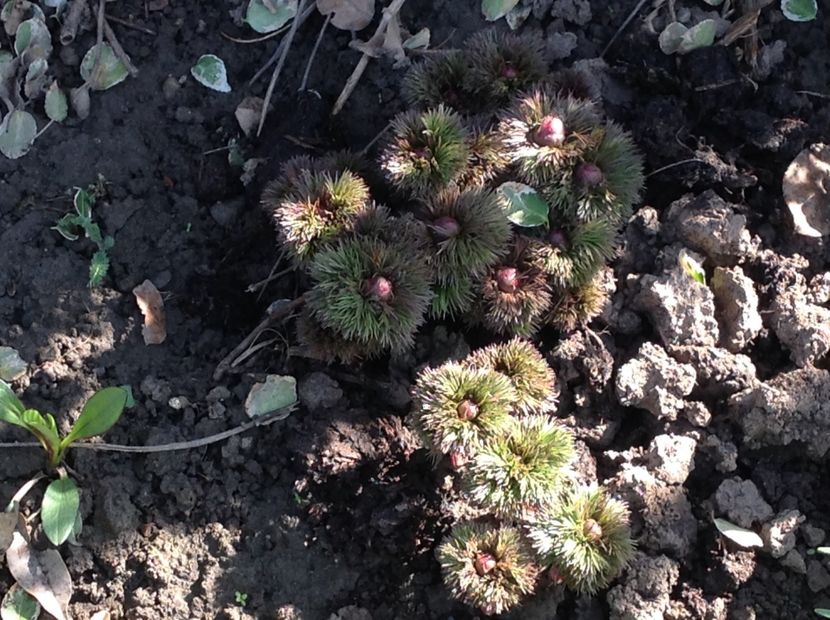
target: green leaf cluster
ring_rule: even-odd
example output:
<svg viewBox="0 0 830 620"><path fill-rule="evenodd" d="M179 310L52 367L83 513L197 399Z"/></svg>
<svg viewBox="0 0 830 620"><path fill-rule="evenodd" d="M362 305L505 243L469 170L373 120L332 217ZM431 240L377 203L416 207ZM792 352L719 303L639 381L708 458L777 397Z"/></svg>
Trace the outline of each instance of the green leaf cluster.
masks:
<svg viewBox="0 0 830 620"><path fill-rule="evenodd" d="M99 226L92 218L92 208L95 203L96 192L92 189L88 190L78 188L75 193L73 202L75 211L68 213L59 219L53 228L69 241L79 240L81 232L96 245L97 249L90 260L89 275L89 287L94 288L101 284L109 269L110 261L108 252L114 245L114 238L108 235L103 235Z"/></svg>

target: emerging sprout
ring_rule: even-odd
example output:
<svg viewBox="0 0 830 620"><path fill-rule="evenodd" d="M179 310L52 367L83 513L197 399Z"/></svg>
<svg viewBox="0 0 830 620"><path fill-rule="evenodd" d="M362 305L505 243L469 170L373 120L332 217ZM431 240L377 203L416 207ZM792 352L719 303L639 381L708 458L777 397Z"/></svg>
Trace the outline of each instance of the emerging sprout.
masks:
<svg viewBox="0 0 830 620"><path fill-rule="evenodd" d="M466 82L467 89L492 106L504 105L510 98L544 78L548 71L544 57L544 41L539 37L523 36L485 31L472 37L468 44L470 59Z"/></svg>
<svg viewBox="0 0 830 620"><path fill-rule="evenodd" d="M599 143L602 135L597 133L600 118L593 102L555 94L549 90L536 90L518 98L502 118L500 125L500 132L511 161L516 164L523 179L532 185L544 185L556 182L563 176L566 168L576 162L586 149Z"/></svg>
<svg viewBox="0 0 830 620"><path fill-rule="evenodd" d="M582 70L571 68L556 71L551 78L553 89L559 96L566 97L572 97L576 99L593 100L598 99L599 95L595 88L586 74Z"/></svg>
<svg viewBox="0 0 830 620"><path fill-rule="evenodd" d="M559 492L566 475L565 469L572 459L574 451L573 439L568 431L545 415L535 415L511 419L506 434L488 438L464 474L466 486L472 498L480 505L494 512L497 516L508 519L519 519L554 499Z"/></svg>
<svg viewBox="0 0 830 620"><path fill-rule="evenodd" d="M514 249L513 255L494 267L484 276L479 289L477 315L487 328L499 334L526 336L530 335L536 330L541 319L550 306L551 299L549 286L545 276L538 268L527 262L518 249Z"/></svg>
<svg viewBox="0 0 830 620"><path fill-rule="evenodd" d="M314 317L320 325L345 340L359 344L367 355L375 355L387 351L400 352L412 346L414 333L424 320L424 315L431 298L428 271L424 262L406 246L382 242L375 239L353 239L344 240L318 253L310 267L310 274L316 283L309 293L308 305Z"/></svg>
<svg viewBox="0 0 830 620"><path fill-rule="evenodd" d="M517 337L505 343L492 345L477 351L468 358L467 363L473 367L491 369L508 377L517 393L515 408L521 414L543 413L553 408L556 402L555 374L542 355L529 341Z"/></svg>
<svg viewBox="0 0 830 620"><path fill-rule="evenodd" d="M422 112L409 112L398 115L392 123L392 135L381 156L381 165L392 184L399 189L424 196L428 191L443 187L460 177L464 171L469 157L468 136L460 117L449 109L440 104L437 108Z"/></svg>
<svg viewBox="0 0 830 620"><path fill-rule="evenodd" d="M630 216L632 206L638 198L644 180L642 159L630 135L615 124L609 122L597 133L602 137L597 143L588 147L573 166L563 175L559 184L546 193L554 207L573 218L583 221L587 221L602 217L616 225Z"/></svg>
<svg viewBox="0 0 830 620"><path fill-rule="evenodd" d="M491 191L473 188L461 191L452 188L437 194L425 202L425 220L432 234L434 251L429 260L439 282L452 277L481 275L503 254L511 235L510 224L495 194Z"/></svg>
<svg viewBox="0 0 830 620"><path fill-rule="evenodd" d="M607 294L599 282L596 276L591 282L573 288L558 291L548 317L547 322L557 329L563 332L569 332L587 323L600 314L608 298Z"/></svg>
<svg viewBox="0 0 830 620"><path fill-rule="evenodd" d="M280 239L290 251L297 262L306 263L325 244L352 228L356 218L367 205L369 200L369 190L364 181L349 171L333 174L327 172L295 171L292 164L284 169L283 180L264 195L264 204L271 209ZM281 197L276 198L279 191L283 192ZM297 160L296 164L301 164L303 160Z"/></svg>
<svg viewBox="0 0 830 620"><path fill-rule="evenodd" d="M457 316L467 311L471 307L473 299L473 283L470 277L466 275L446 277L433 285L433 298L430 313L432 317L440 319Z"/></svg>
<svg viewBox="0 0 830 620"><path fill-rule="evenodd" d="M598 219L585 223L569 223L568 218L555 218L551 223L551 228L540 238L533 239L529 248L529 254L534 265L548 275L553 286L559 288L568 288L581 285L591 280L605 261L613 257L615 249L614 241L615 237L614 227L606 219Z"/></svg>
<svg viewBox="0 0 830 620"><path fill-rule="evenodd" d="M454 527L438 549L437 554L440 563L445 584L454 597L469 605L476 607L486 615L501 614L516 606L527 595L533 591L539 571L531 553L519 530L513 527L471 523L466 523Z"/></svg>
<svg viewBox="0 0 830 620"><path fill-rule="evenodd" d="M459 51L451 51L446 53L432 56L412 68L403 81L403 94L406 101L413 107L431 108L444 104L460 112L468 112L474 101L464 87L464 80L469 71L465 54Z"/></svg>
<svg viewBox="0 0 830 620"><path fill-rule="evenodd" d="M413 389L413 400L412 421L435 457L439 457L457 450L465 454L476 448L486 436L501 429L508 419L511 407L516 398L516 393L509 379L503 375L487 369L475 369L453 362L434 368L428 368L421 373Z"/></svg>
<svg viewBox="0 0 830 620"><path fill-rule="evenodd" d="M595 487L570 492L559 501L543 511L529 528L529 535L535 550L546 564L551 565L568 587L580 593L592 594L608 586L611 581L618 576L632 556L634 548L630 533L628 508L625 504L608 496L604 490Z"/></svg>
<svg viewBox="0 0 830 620"><path fill-rule="evenodd" d="M492 180L506 169L509 163L506 150L500 133L490 128L484 119L479 119L471 124L470 157L467 169L460 180L465 185L482 185Z"/></svg>

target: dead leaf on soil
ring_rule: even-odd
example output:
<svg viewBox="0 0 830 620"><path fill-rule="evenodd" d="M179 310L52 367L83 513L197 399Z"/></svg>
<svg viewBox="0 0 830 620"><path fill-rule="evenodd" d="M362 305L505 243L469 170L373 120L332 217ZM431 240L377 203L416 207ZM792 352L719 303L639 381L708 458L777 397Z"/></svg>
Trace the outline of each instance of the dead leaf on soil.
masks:
<svg viewBox="0 0 830 620"><path fill-rule="evenodd" d="M375 7L375 0L317 0L317 7L321 14L326 15L333 14L331 24L340 29L354 31L361 30L370 24L374 15Z"/></svg>
<svg viewBox="0 0 830 620"><path fill-rule="evenodd" d="M403 39L401 25L397 14L390 19L384 32L377 33L369 40L365 42L357 40L350 44L353 48L373 58L379 58L383 56L388 56L394 60L394 67L399 67L409 63L406 51L407 46ZM423 31L416 36L423 37ZM408 37L405 41L409 42L412 37Z"/></svg>
<svg viewBox="0 0 830 620"><path fill-rule="evenodd" d="M262 111L263 99L259 97L245 97L237 107L235 111L235 116L244 134L247 136L257 127Z"/></svg>
<svg viewBox="0 0 830 620"><path fill-rule="evenodd" d="M792 215L796 233L811 237L818 237L830 235L830 145L816 143L805 149L795 158L786 171L783 178L783 196Z"/></svg>
<svg viewBox="0 0 830 620"><path fill-rule="evenodd" d="M91 616L90 620L110 620L111 616L109 610L100 610Z"/></svg>
<svg viewBox="0 0 830 620"><path fill-rule="evenodd" d="M13 535L18 523L18 516L16 512L2 512L0 515L0 553L5 553L5 552L13 541Z"/></svg>
<svg viewBox="0 0 830 620"><path fill-rule="evenodd" d="M41 551L32 550L20 532L14 532L13 541L6 554L9 571L20 586L40 603L44 610L59 620L65 620L66 616L64 612L72 596L72 586L70 574L59 553L54 548Z"/></svg>
<svg viewBox="0 0 830 620"><path fill-rule="evenodd" d="M132 291L136 298L137 303L144 317L144 326L142 330L145 345L160 344L165 341L167 333L163 299L154 284L150 280L146 280L140 285L135 287Z"/></svg>

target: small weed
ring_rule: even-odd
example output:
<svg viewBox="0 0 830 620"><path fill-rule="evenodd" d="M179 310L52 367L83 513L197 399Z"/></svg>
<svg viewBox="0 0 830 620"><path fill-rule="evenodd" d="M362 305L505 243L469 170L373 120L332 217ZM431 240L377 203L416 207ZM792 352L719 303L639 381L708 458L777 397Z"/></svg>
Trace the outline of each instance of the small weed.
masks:
<svg viewBox="0 0 830 620"><path fill-rule="evenodd" d="M241 607L245 607L247 604L249 595L246 592L236 591L234 595L234 599L236 604Z"/></svg>
<svg viewBox="0 0 830 620"><path fill-rule="evenodd" d="M85 236L96 244L97 248L90 261L89 276L89 287L93 288L100 285L109 270L110 263L108 251L115 245L113 237L103 235L98 224L93 221L92 208L97 200L104 193L103 182L100 178L97 184L87 189L76 188L73 201L75 212L71 212L61 217L53 228L69 241L79 240L81 230Z"/></svg>

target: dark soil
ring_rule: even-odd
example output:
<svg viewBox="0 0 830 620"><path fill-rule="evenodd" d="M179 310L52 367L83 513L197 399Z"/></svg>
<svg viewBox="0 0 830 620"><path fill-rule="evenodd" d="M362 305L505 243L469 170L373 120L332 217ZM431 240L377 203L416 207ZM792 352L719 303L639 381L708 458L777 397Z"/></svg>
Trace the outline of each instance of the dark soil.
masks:
<svg viewBox="0 0 830 620"><path fill-rule="evenodd" d="M138 77L93 98L91 118L50 128L25 158L0 161L0 344L17 348L31 370L16 386L27 405L56 413L64 428L91 391L106 385L132 385L136 404L106 437L111 443L154 444L208 435L245 421L242 405L251 385L268 373L293 374L300 384L304 405L288 419L207 448L157 456L134 456L77 450L68 459L82 487L83 547L67 547L64 554L75 582L72 616L81 620L106 607L117 619L292 618L291 605L307 620L325 619L348 605L366 609L374 619L471 617L470 612L447 599L432 551L449 524L438 489L445 474L432 469L403 425L409 384L420 365L463 353L480 339L459 325L429 326L410 357L356 368L331 368L286 354L294 333L286 326L275 345L217 383L211 378L216 365L256 324L271 300L294 297L298 284L290 274L271 284L260 298L244 289L267 276L278 255L271 226L257 205L259 189L291 154L365 146L401 108L398 73L386 61L372 62L344 112L333 120L328 112L359 55L348 47L350 34L330 31L319 51L307 94L295 94L322 19L315 14L301 31L287 63L261 140L240 140L247 157L267 158L247 189L221 149L239 133L233 112L244 94L263 96L267 77L246 92L244 85L276 47L278 39L251 45L232 43L219 32L250 38L250 30L235 27L229 13L237 3L178 0L145 18L143 1L123 0L107 10L158 32L154 36L115 25L118 36L141 70ZM830 134L828 101L796 91L828 91L830 76L827 22L764 22L763 39L787 41L786 58L763 83L752 84L730 48L712 47L678 59L664 56L636 21L607 54L616 96L605 104L609 114L632 129L652 171L687 159L707 159L674 166L649 178L646 202L659 211L687 191L713 188L728 200L745 205L751 231L782 256L799 253L811 260L811 273L830 269L827 246L792 237L779 187L784 168L803 147ZM750 579L738 588L711 576L724 552L712 531L683 570L675 599L728 597L733 614L750 605L764 618L809 618L821 598L807 589L806 581L767 557L759 560ZM756 454L741 450L738 473L753 480L776 508L795 502L814 526L830 528L826 466L807 461L796 450ZM110 274L99 289L86 288L90 243L66 241L50 228L71 206L67 189L93 183L102 174L110 195L96 207L96 218L115 240ZM433 42L460 46L468 34L484 27L477 0L410 0L402 21L412 28L430 27ZM596 57L636 2L593 3L595 19L585 27L530 19L524 28L574 31L579 41L571 60ZM169 337L162 346L145 346L132 288L149 277L165 297ZM217 94L186 78L176 92L162 93L165 78L188 76L193 61L205 52L224 58L234 93ZM37 450L0 450L0 502L45 464ZM646 444L660 430L652 420L614 408L615 450ZM710 519L704 504L725 476L702 463L686 484L699 521ZM771 337L754 347L752 359L767 377L791 364ZM569 600L559 608L560 618L604 618L604 596L595 603ZM612 352L617 363L630 358L646 334L619 337ZM77 60L95 40L87 31L62 60ZM0 441L24 440L16 431L0 427ZM553 349L558 335L545 333L543 352ZM564 395L561 416L572 414L572 398ZM0 594L12 583L5 569L0 574ZM183 396L188 405L173 409L170 398ZM235 592L248 594L244 609L235 603ZM611 468L597 445L600 468ZM64 64L67 83L77 70Z"/></svg>

